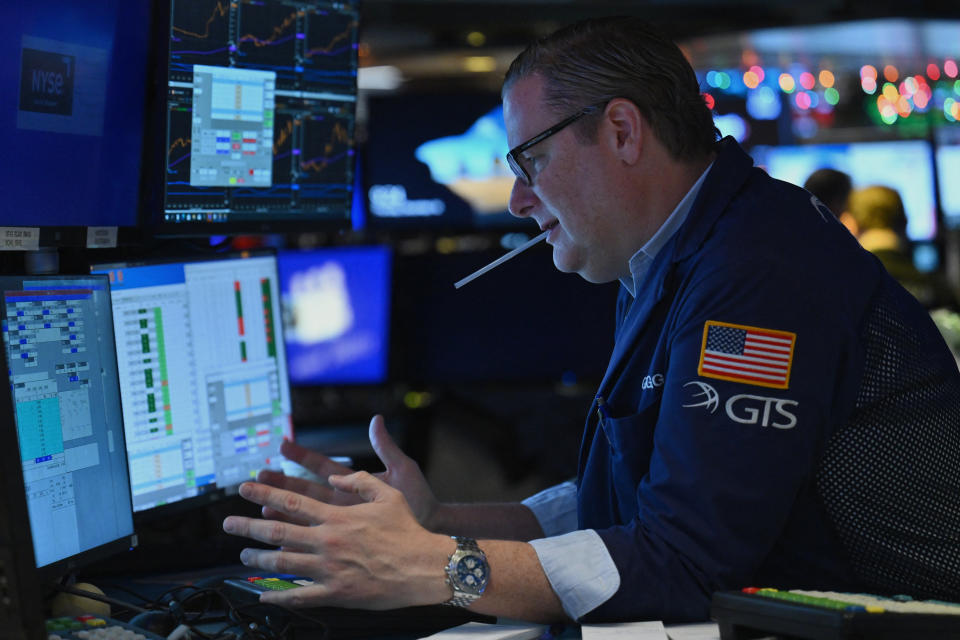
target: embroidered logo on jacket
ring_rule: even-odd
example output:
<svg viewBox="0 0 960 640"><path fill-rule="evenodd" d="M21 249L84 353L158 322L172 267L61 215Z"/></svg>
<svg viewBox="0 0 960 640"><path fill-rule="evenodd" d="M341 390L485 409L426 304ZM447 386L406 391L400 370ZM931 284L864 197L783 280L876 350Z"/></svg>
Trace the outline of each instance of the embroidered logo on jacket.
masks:
<svg viewBox="0 0 960 640"><path fill-rule="evenodd" d="M728 398L723 404L727 417L732 421L743 424L758 424L763 427L771 426L778 429L791 429L797 425L797 415L790 410L800 404L794 400L746 394L737 394ZM713 386L704 382L694 380L686 383L684 387L694 387L696 391L691 390L692 403L681 405L685 408L696 408L703 407L712 415L720 405L720 396Z"/></svg>
<svg viewBox="0 0 960 640"><path fill-rule="evenodd" d="M705 324L698 368L700 376L781 389L788 388L796 337L795 333L708 320Z"/></svg>

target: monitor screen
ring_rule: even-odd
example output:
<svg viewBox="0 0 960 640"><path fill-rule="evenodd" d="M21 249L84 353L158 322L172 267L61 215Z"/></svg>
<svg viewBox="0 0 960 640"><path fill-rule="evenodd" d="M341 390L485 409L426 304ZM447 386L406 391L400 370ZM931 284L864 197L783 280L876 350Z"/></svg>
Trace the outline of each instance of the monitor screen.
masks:
<svg viewBox="0 0 960 640"><path fill-rule="evenodd" d="M373 229L422 230L470 230L515 227L537 230L535 221L512 217L507 210L514 177L505 160L508 146L499 93L477 93L401 94L369 97L368 136L363 151L367 227Z"/></svg>
<svg viewBox="0 0 960 640"><path fill-rule="evenodd" d="M904 140L900 141L772 147L757 146L751 152L755 161L773 177L801 186L814 171L821 168L831 168L848 173L855 189L876 185L887 186L897 190L903 202L908 220L907 234L912 241L932 240L936 235L937 229L932 145L922 140Z"/></svg>
<svg viewBox="0 0 960 640"><path fill-rule="evenodd" d="M391 250L385 246L343 246L301 251L287 251L279 253L279 266L289 373L292 383L302 385L342 385L383 383L387 377L389 342L391 277Z"/></svg>
<svg viewBox="0 0 960 640"><path fill-rule="evenodd" d="M192 500L217 499L264 468L280 468L279 446L284 437L292 437L290 398L284 354L276 263L274 255L232 256L215 259L94 265L91 270L109 275L112 295L117 354L134 511Z"/></svg>
<svg viewBox="0 0 960 640"><path fill-rule="evenodd" d="M157 232L173 234L220 234L237 231L303 230L308 227L349 227L352 196L358 40L358 10L356 1L329 2L318 0L249 0L227 3L214 0L164 0L160 23L163 27L164 65L159 74L165 97L163 125L162 169L154 173L162 179Z"/></svg>
<svg viewBox="0 0 960 640"><path fill-rule="evenodd" d="M15 414L36 566L49 571L66 570L85 562L129 547L134 533L120 397L109 288L104 276L0 276L2 328Z"/></svg>
<svg viewBox="0 0 960 640"><path fill-rule="evenodd" d="M953 228L960 227L960 144L938 146L936 153L936 163L940 195L941 208L947 225Z"/></svg>
<svg viewBox="0 0 960 640"><path fill-rule="evenodd" d="M138 221L151 10L149 1L104 0L93 3L79 3L67 0L51 0L44 2L5 2L0 12L0 73L5 87L0 130L5 152L0 155L0 172L4 177L3 197L0 201L0 224L18 226L136 226Z"/></svg>

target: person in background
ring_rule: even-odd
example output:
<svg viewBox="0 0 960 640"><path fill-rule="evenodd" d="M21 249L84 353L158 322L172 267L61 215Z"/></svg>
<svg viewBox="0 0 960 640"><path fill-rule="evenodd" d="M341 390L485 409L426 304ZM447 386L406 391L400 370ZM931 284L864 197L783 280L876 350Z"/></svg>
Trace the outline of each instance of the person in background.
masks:
<svg viewBox="0 0 960 640"><path fill-rule="evenodd" d="M850 176L842 171L827 167L815 170L806 180L803 187L817 197L850 231L856 235L856 228L848 211L849 196L852 191L852 182Z"/></svg>
<svg viewBox="0 0 960 640"><path fill-rule="evenodd" d="M863 247L877 257L891 275L928 309L943 308L957 309L957 299L946 280L935 273L920 272L914 264L910 241L907 235L907 217L901 197L895 189L880 184L854 190L849 197L849 211L857 229L857 237Z"/></svg>
<svg viewBox="0 0 960 640"><path fill-rule="evenodd" d="M635 17L609 17L572 24L530 45L508 69L502 93L514 181L509 210L547 230L555 267L595 283L620 281L613 354L585 423L576 482L561 484L517 504L453 504L437 502L418 466L391 441L381 415L371 420L370 439L386 470L377 476L336 465L323 455L286 443L281 453L329 481L317 484L268 472L239 487L241 496L263 506L264 519L228 516L224 529L280 548L243 550L241 560L251 568L310 576L315 584L261 595L261 601L290 606L334 605L376 609L445 603L496 616L535 621L614 622L628 620L699 621L708 619L713 591L755 586L906 594L960 599L960 457L947 453L960 444L960 371L928 314L810 193L758 170L733 138L719 139L693 70L678 47L657 29ZM467 446L455 453L466 475L486 473ZM578 337L557 335L556 349Z"/></svg>

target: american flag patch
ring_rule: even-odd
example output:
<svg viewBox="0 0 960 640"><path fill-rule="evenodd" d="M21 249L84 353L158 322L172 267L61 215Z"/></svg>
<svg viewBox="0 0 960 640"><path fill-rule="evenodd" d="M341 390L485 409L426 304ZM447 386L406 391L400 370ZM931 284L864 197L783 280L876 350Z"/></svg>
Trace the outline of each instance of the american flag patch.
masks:
<svg viewBox="0 0 960 640"><path fill-rule="evenodd" d="M698 372L701 376L781 389L788 388L796 337L795 333L707 320L705 325Z"/></svg>

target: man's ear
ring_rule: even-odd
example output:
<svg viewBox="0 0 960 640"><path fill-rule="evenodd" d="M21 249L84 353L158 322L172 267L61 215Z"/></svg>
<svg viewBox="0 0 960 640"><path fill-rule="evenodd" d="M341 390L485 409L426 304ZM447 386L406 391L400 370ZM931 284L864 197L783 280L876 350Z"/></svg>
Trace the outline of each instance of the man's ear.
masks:
<svg viewBox="0 0 960 640"><path fill-rule="evenodd" d="M605 123L608 128L607 142L612 145L612 149L623 162L630 165L634 164L639 160L646 131L646 122L637 106L631 101L624 98L615 98L608 103L605 112Z"/></svg>

